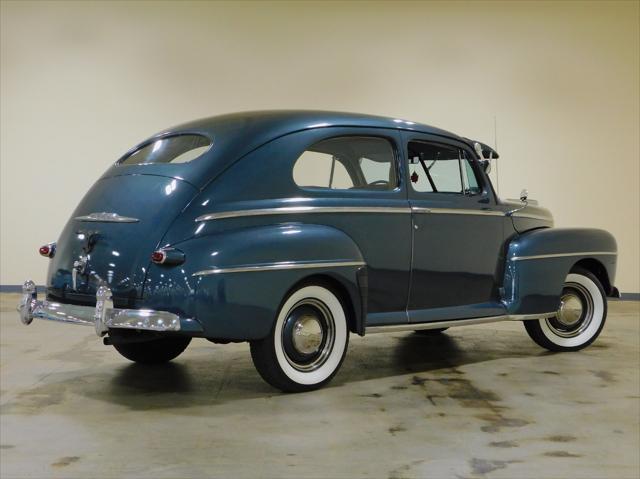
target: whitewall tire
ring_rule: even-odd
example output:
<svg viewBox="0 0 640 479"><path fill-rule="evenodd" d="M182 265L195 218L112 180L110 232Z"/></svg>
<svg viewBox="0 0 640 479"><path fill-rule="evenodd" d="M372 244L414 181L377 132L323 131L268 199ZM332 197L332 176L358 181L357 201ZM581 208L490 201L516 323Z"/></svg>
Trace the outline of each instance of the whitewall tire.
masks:
<svg viewBox="0 0 640 479"><path fill-rule="evenodd" d="M566 278L561 297L559 309L554 317L544 319L524 321L525 327L530 337L539 345L552 351L574 351L579 350L589 345L598 337L604 326L607 314L607 301L602 285L593 274L586 270L575 268Z"/></svg>
<svg viewBox="0 0 640 479"><path fill-rule="evenodd" d="M251 354L255 367L264 380L273 386L286 392L301 392L320 388L331 380L338 370L343 360L347 349L349 334L345 309L338 296L324 284L305 284L293 291L282 304L271 332L265 339L251 342Z"/></svg>

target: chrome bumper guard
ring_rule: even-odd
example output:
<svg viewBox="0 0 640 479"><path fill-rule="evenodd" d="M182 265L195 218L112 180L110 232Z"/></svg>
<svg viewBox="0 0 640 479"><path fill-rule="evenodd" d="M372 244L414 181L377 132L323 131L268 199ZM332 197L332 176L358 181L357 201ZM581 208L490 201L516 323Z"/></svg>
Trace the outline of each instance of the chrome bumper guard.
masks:
<svg viewBox="0 0 640 479"><path fill-rule="evenodd" d="M114 308L112 298L112 291L106 286L100 286L96 293L96 306L83 306L51 302L46 300L38 301L36 287L34 282L29 280L25 282L22 289L23 295L17 309L23 324L29 325L34 318L84 325L94 326L96 333L99 337L104 336L110 328L132 329L164 332L169 331L175 332L180 330L180 319L178 315L169 312L144 309L124 309Z"/></svg>

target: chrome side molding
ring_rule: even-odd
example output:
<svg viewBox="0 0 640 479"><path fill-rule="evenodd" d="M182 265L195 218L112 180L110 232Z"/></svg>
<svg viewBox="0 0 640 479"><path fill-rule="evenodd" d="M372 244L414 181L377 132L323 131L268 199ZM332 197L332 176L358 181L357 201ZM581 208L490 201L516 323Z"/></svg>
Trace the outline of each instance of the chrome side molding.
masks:
<svg viewBox="0 0 640 479"><path fill-rule="evenodd" d="M505 216L504 212L497 210L456 209L454 208L436 208L412 207L408 206L404 207L371 206L361 207L354 206L336 207L312 206L291 206L289 207L281 207L257 209L237 210L219 212L202 215L196 218L196 222L243 217L275 215L294 214L349 213L405 214L416 213L450 214L467 215L494 216Z"/></svg>
<svg viewBox="0 0 640 479"><path fill-rule="evenodd" d="M544 319L553 317L558 313L553 312L531 315L506 315L486 317L452 320L427 322L428 323L406 323L390 325L374 326L366 327L365 334L392 332L397 332L446 328L459 326L474 325L507 321L515 321Z"/></svg>
<svg viewBox="0 0 640 479"><path fill-rule="evenodd" d="M553 218L549 216L545 216L532 214L528 213L520 213L516 212L506 215L516 218L533 219L551 222L553 222Z"/></svg>
<svg viewBox="0 0 640 479"><path fill-rule="evenodd" d="M546 254L526 256L515 256L508 259L514 261L532 260L554 258L562 257L585 256L612 255L617 255L617 252L595 251L590 251L586 252L564 253L550 254Z"/></svg>
<svg viewBox="0 0 640 479"><path fill-rule="evenodd" d="M365 266L366 263L359 261L335 261L313 262L300 262L286 261L267 264L253 265L248 265L224 268L215 268L202 270L192 274L192 276L203 276L217 274L232 273L255 272L282 270L305 269L320 268L343 267L354 267Z"/></svg>
<svg viewBox="0 0 640 479"><path fill-rule="evenodd" d="M85 222L102 222L125 223L134 223L139 222L139 219L137 218L122 216L114 212L95 212L87 215L79 216L74 218L75 220Z"/></svg>
<svg viewBox="0 0 640 479"><path fill-rule="evenodd" d="M407 214L413 213L422 214L438 214L484 216L496 216L500 217L511 216L522 218L536 219L551 222L553 217L519 212L520 208L506 212L500 210L486 209L469 209L410 206L403 207L383 206L366 206L361 207L355 206L334 207L316 206L287 206L270 208L225 211L210 213L198 216L195 221L200 222L233 218L260 216L295 214L347 213Z"/></svg>
<svg viewBox="0 0 640 479"><path fill-rule="evenodd" d="M504 217L505 215L504 211L486 209L482 209L478 210L474 209L466 209L444 208L438 208L420 207L414 206L410 209L415 213L445 214L458 215L468 215L475 216L473 215L484 216L499 216Z"/></svg>
<svg viewBox="0 0 640 479"><path fill-rule="evenodd" d="M392 214L406 214L411 212L410 207L379 207L373 206L361 207L341 206L335 207L313 206L290 206L286 207L280 207L257 209L226 211L207 214L197 217L195 221L198 222L222 219L242 217L293 214L299 214L306 213L310 214L329 213L369 213Z"/></svg>

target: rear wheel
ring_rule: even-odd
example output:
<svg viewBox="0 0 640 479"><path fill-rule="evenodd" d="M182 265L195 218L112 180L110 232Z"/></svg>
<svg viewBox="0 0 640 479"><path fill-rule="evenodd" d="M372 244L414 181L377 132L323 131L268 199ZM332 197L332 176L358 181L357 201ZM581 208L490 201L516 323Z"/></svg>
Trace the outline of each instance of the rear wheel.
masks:
<svg viewBox="0 0 640 479"><path fill-rule="evenodd" d="M582 269L575 269L567 277L563 289L559 308L555 316L545 319L524 321L524 325L529 336L539 345L552 351L577 351L589 345L598 337L604 326L607 314L607 305L606 296L599 280L589 271Z"/></svg>
<svg viewBox="0 0 640 479"><path fill-rule="evenodd" d="M187 347L191 341L191 337L168 337L141 342L114 342L113 346L122 356L132 361L145 364L158 364L170 361L180 355Z"/></svg>
<svg viewBox="0 0 640 479"><path fill-rule="evenodd" d="M312 284L298 288L286 299L279 312L271 333L264 339L251 342L250 346L252 359L257 370L263 379L273 386L285 392L301 392L317 389L329 382L338 370L343 360L347 349L349 333L344 307L338 297L324 285Z"/></svg>

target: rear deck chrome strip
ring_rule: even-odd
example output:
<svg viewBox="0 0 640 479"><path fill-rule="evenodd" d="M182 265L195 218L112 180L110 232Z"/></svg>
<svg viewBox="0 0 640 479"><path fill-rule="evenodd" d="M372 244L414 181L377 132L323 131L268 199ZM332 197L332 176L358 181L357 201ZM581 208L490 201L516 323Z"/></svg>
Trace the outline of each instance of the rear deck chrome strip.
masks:
<svg viewBox="0 0 640 479"><path fill-rule="evenodd" d="M516 256L509 258L512 261L519 261L528 260L543 259L563 257L584 256L611 255L617 255L617 252L595 251L590 251L588 252L562 253L554 254L548 254L525 256Z"/></svg>
<svg viewBox="0 0 640 479"><path fill-rule="evenodd" d="M506 315L487 317L429 322L427 323L406 323L390 325L372 326L366 328L365 333L369 334L374 333L397 332L436 329L460 326L464 326L506 321L514 321L531 320L549 318L555 316L556 312L531 315Z"/></svg>
<svg viewBox="0 0 640 479"><path fill-rule="evenodd" d="M103 222L126 223L135 223L141 221L137 218L122 216L116 213L112 212L95 212L87 215L79 216L73 218L78 221L87 222Z"/></svg>
<svg viewBox="0 0 640 479"><path fill-rule="evenodd" d="M215 274L268 271L281 270L304 269L319 268L346 267L365 266L365 263L361 261L329 261L325 262L282 262L259 265L252 265L224 268L213 268L196 272L191 276L203 276Z"/></svg>

